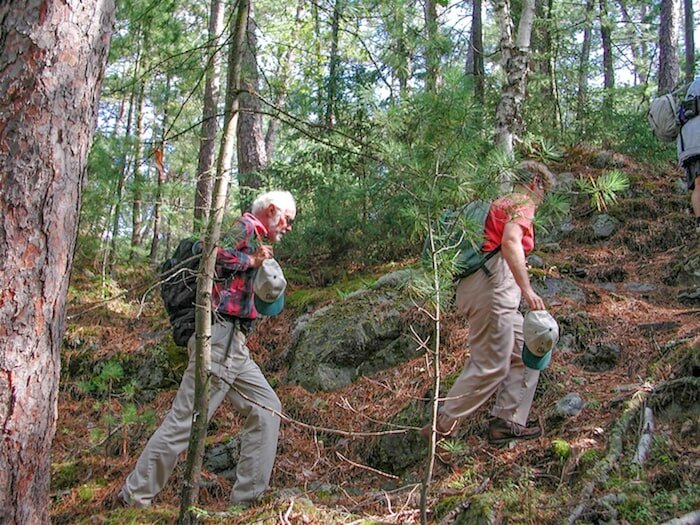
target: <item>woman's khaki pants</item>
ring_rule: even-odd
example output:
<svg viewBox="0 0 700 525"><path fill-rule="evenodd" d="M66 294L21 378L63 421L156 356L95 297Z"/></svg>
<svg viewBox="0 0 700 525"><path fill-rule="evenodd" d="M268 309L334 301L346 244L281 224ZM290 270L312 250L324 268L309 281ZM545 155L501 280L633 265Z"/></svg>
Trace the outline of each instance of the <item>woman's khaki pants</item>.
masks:
<svg viewBox="0 0 700 525"><path fill-rule="evenodd" d="M454 431L462 420L473 413L495 394L495 404L491 412L493 416L522 425L526 425L539 377L539 371L527 368L522 361L523 336L522 332L523 318L518 309L521 297L521 293L503 256L499 253L486 262L491 278L482 269L460 281L457 288L456 303L458 312L466 316L469 324L468 342L470 355L462 372L450 390L439 412L438 424L440 429Z"/></svg>

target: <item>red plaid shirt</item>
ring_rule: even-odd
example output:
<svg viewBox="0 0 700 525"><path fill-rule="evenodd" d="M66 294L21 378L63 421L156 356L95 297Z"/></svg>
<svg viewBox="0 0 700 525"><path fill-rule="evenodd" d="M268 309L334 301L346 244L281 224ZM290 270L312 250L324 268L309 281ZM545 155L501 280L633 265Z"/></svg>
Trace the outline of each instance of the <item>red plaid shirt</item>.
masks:
<svg viewBox="0 0 700 525"><path fill-rule="evenodd" d="M261 237L267 236L267 229L255 216L249 213L245 213L222 238L221 246L217 251L216 272L216 277L212 292L212 309L220 313L245 319L256 319L257 313L254 304L253 282L257 269L250 266L250 255L254 253L259 245Z"/></svg>

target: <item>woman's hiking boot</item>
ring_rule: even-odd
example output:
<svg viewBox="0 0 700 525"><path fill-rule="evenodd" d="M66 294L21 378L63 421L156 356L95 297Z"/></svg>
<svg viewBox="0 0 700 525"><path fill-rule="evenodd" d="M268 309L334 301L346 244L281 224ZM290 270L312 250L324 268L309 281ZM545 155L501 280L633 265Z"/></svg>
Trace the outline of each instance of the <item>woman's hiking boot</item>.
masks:
<svg viewBox="0 0 700 525"><path fill-rule="evenodd" d="M493 444L504 444L514 440L523 440L534 439L540 436L542 432L540 426L534 426L530 427L521 425L511 421L507 421L500 418L494 418L489 425L488 434L488 441Z"/></svg>

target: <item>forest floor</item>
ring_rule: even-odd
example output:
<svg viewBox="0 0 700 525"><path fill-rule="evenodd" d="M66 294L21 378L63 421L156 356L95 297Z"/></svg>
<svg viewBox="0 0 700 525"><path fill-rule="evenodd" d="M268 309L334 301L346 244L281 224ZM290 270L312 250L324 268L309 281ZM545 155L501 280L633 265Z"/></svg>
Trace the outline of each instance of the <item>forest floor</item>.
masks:
<svg viewBox="0 0 700 525"><path fill-rule="evenodd" d="M616 344L622 355L614 368L591 373L578 365L575 352L557 352L541 378L531 416L545 428L541 438L504 448L491 447L486 440L488 405L463 426L458 438L440 445L427 501L429 523L507 523L511 524L606 523L653 524L700 509L700 417L697 393L673 392L671 400L657 404L655 437L647 463L642 468L631 464L642 426L638 415L623 419L636 401L644 402L659 385L675 380L689 358L693 376L699 375L700 299L681 298L692 286L676 283L677 264L700 245L688 211L689 193L676 189L682 174L671 166L662 170L638 165L628 158L620 158L633 187L609 212L623 222L619 231L608 240L594 240L589 232L590 213L584 204L573 213L576 230L559 241L560 249L541 253L547 267L538 275L565 276L586 292L583 304L562 298L548 305L566 332L575 334L580 348ZM375 438L361 433L387 430L383 423L414 399L424 397L433 385L428 362L424 356L332 392L314 393L283 383L284 368L268 374L290 419L282 424L271 489L256 508L227 512L230 482L205 472L206 487L200 492L203 523L361 524L420 523L420 496L427 460L399 478L366 467L357 454ZM168 409L177 388L177 379L147 404L135 405L133 413L125 414L130 392L113 388L121 380L118 370L110 374L104 372L89 385L63 373L59 399L57 429L53 447L52 516L53 523L173 523L177 517L183 460L151 509L109 509L103 504L120 487L153 430ZM166 317L155 292L143 303L132 293L88 311L99 298L92 276L81 267L74 269L63 360L64 373L71 368L76 348L89 344L95 362L108 362L116 356L145 353L169 332ZM261 322L248 345L263 370L287 348L298 312L290 307L278 317ZM442 370L444 377L458 373L468 355L465 322L449 314L444 327ZM207 443L223 442L240 428L241 420L225 401L210 426ZM577 416L562 422L550 418L553 405L567 393L577 392L587 404ZM566 166L555 167L579 176L597 176L602 170L590 166L590 151L578 150L569 153ZM480 505L488 507L489 520L469 519L466 509ZM145 275L129 275L107 294L123 292ZM360 269L357 276L374 275L416 261L403 261L390 267ZM329 441L327 432L310 429L308 425L344 431L347 435Z"/></svg>

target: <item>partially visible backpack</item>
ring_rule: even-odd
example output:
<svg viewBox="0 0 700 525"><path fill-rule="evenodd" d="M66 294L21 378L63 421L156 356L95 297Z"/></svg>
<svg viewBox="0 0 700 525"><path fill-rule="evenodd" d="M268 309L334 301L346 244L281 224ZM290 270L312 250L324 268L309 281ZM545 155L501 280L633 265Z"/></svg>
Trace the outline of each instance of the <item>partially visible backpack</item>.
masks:
<svg viewBox="0 0 700 525"><path fill-rule="evenodd" d="M446 244L457 244L457 252L453 260L453 274L455 281L464 278L481 269L490 277L490 273L486 266L486 262L500 250L500 244L492 251L485 253L482 250L485 238L485 225L491 205L491 201L479 200L474 200L458 210L447 209L441 216L436 226L436 234L443 239Z"/></svg>
<svg viewBox="0 0 700 525"><path fill-rule="evenodd" d="M195 330L195 310L194 306L196 301L197 276L201 257L201 243L193 238L186 238L181 240L172 256L160 266L160 293L169 316L174 342L179 346L186 347L189 339Z"/></svg>
<svg viewBox="0 0 700 525"><path fill-rule="evenodd" d="M652 131L659 140L666 142L670 142L676 139L680 130L681 124L678 118L678 105L674 94L669 93L655 98L651 101L647 116Z"/></svg>
<svg viewBox="0 0 700 525"><path fill-rule="evenodd" d="M472 274L481 268L490 277L490 273L485 265L488 260L500 251L501 245L499 244L495 249L485 253L482 250L485 239L485 225L491 205L490 201L476 200L471 202L463 209L462 214L463 218L468 221L477 229L470 232L466 232L458 248L458 252L454 260L455 276L456 279L462 279Z"/></svg>
<svg viewBox="0 0 700 525"><path fill-rule="evenodd" d="M690 85L686 91L685 95L679 105L679 120L681 124L677 147L679 164L687 169L692 164L697 164L700 160L700 78L696 78ZM697 173L696 169L693 173Z"/></svg>

